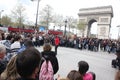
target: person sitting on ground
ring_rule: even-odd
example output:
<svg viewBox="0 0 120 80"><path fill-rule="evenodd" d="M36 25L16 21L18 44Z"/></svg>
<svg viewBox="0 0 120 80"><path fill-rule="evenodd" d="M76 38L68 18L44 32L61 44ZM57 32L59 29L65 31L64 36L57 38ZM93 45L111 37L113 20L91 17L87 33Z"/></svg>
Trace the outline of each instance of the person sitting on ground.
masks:
<svg viewBox="0 0 120 80"><path fill-rule="evenodd" d="M3 71L0 77L0 80L15 80L21 77L19 75L17 72L16 67L16 61L17 55L14 55L10 60L7 65L5 71L4 69L4 73Z"/></svg>
<svg viewBox="0 0 120 80"><path fill-rule="evenodd" d="M52 47L51 47L50 43L45 43L43 47L43 51L41 53L43 58L50 60L51 63L53 68L54 74L56 74L58 72L59 68L58 60L56 56L56 53L53 51L51 51ZM41 65L43 62L42 60L42 62Z"/></svg>
<svg viewBox="0 0 120 80"><path fill-rule="evenodd" d="M78 64L79 70L78 68L79 73L83 76L83 80L95 80L96 76L94 72L87 72L89 69L89 64L85 61L79 61Z"/></svg>
<svg viewBox="0 0 120 80"><path fill-rule="evenodd" d="M32 47L30 48L29 48L23 51L22 53L18 54L17 53L16 65L17 71L21 77L22 78L16 79L19 80L36 80L38 77L39 68L41 60L41 56L39 51L33 47Z"/></svg>

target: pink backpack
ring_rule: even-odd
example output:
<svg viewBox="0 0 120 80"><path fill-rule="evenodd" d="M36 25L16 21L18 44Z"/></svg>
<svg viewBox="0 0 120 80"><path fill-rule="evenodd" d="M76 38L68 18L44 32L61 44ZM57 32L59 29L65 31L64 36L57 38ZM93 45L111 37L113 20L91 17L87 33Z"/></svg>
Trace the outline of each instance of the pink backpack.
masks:
<svg viewBox="0 0 120 80"><path fill-rule="evenodd" d="M93 77L91 73L87 73L83 76L83 80L93 80Z"/></svg>
<svg viewBox="0 0 120 80"><path fill-rule="evenodd" d="M53 73L53 70L52 65L50 61L46 61L46 60L42 63L41 70L40 68L39 80L53 80L54 79L53 75L54 77Z"/></svg>

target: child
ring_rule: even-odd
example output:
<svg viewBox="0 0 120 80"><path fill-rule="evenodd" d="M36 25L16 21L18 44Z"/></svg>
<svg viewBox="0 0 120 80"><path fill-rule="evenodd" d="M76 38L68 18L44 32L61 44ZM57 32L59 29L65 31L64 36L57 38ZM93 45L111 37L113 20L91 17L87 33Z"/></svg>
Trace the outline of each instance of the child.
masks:
<svg viewBox="0 0 120 80"><path fill-rule="evenodd" d="M89 64L85 61L80 61L79 63L78 61L79 70L78 70L81 75L83 76L83 80L95 80L95 73L93 76L93 72L91 73L92 72L87 72L89 69Z"/></svg>

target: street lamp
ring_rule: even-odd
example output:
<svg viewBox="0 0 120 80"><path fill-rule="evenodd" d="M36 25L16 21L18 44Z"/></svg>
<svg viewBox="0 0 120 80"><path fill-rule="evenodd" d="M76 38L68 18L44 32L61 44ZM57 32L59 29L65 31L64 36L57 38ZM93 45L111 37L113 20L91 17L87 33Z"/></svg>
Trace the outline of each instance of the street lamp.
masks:
<svg viewBox="0 0 120 80"><path fill-rule="evenodd" d="M1 15L4 10L1 10L0 13L0 26L1 24L2 16Z"/></svg>
<svg viewBox="0 0 120 80"><path fill-rule="evenodd" d="M36 29L37 28L38 18L39 6L39 4L40 0L38 0L37 4L37 8L36 17L35 28ZM30 1L34 1L36 0L32 0Z"/></svg>
<svg viewBox="0 0 120 80"><path fill-rule="evenodd" d="M64 36L66 36L66 30L67 24L67 20L65 20L65 29Z"/></svg>
<svg viewBox="0 0 120 80"><path fill-rule="evenodd" d="M120 25L116 26L119 28L118 31L118 41L120 38Z"/></svg>

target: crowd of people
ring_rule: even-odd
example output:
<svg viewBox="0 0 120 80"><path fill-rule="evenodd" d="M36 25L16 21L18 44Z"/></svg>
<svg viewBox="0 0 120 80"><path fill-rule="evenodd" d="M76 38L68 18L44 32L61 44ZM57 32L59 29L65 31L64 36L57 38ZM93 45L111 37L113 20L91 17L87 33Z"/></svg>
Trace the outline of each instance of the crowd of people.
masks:
<svg viewBox="0 0 120 80"><path fill-rule="evenodd" d="M115 53L119 48L120 44L120 42L116 40L111 40L103 39L105 40L94 38L79 38L76 36L72 37L58 36L46 34L44 35L37 33L39 34L21 33L12 33L12 32L8 34L3 34L5 33L0 34L0 80L55 80L54 75L58 72L59 68L59 64L56 54L57 56L57 50L58 46L75 48L80 49L80 50L85 49L93 51L97 51L101 50ZM66 77L67 78L63 78L60 76L59 76L55 79L60 80L95 80L96 78L96 76L94 72L88 72L89 68L89 64L85 61L79 61L78 64L78 70L71 70ZM41 47L39 46L43 46L43 51L39 51L34 47ZM52 45L56 46L55 47L55 51L51 51L52 49Z"/></svg>

